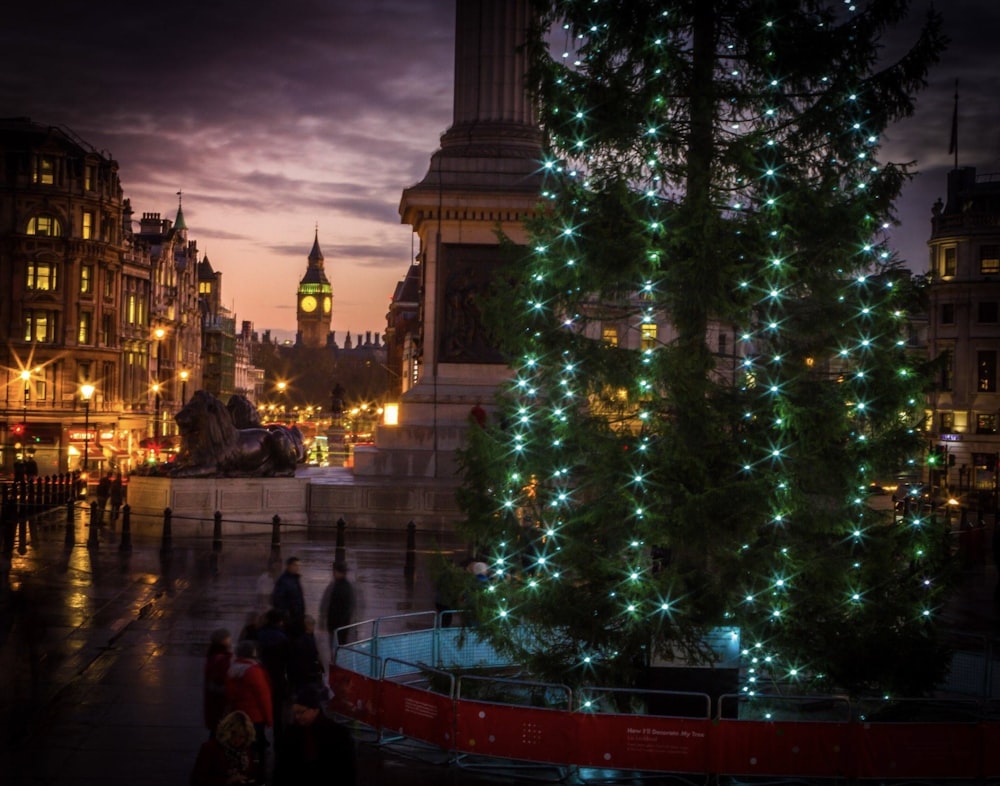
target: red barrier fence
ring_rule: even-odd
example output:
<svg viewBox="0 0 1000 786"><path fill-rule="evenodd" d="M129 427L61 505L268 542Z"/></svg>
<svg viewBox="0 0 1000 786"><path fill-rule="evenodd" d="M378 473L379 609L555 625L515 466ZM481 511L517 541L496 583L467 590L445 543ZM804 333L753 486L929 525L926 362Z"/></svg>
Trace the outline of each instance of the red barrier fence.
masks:
<svg viewBox="0 0 1000 786"><path fill-rule="evenodd" d="M430 744L457 755L474 755L573 767L589 767L627 771L716 775L875 779L930 778L974 780L1000 775L1000 723L987 715L978 703L981 717L943 722L905 722L862 719L815 721L633 715L509 704L461 697L452 683L447 693L432 690L420 676L432 671L412 663L407 681L367 676L334 663L330 671L333 711L379 730ZM838 702L847 707L846 699L815 698L817 702ZM723 700L740 701L740 697L728 696ZM920 706L934 708L930 700Z"/></svg>

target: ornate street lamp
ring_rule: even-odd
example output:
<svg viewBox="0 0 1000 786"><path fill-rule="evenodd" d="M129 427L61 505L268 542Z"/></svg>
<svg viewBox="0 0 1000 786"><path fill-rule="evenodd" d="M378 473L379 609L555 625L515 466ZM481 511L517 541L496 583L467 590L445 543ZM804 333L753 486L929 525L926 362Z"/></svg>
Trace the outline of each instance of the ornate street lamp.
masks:
<svg viewBox="0 0 1000 786"><path fill-rule="evenodd" d="M187 370L181 370L179 373L182 385L181 392L181 406L183 407L186 403L186 392L187 382L191 373Z"/></svg>
<svg viewBox="0 0 1000 786"><path fill-rule="evenodd" d="M80 394L83 402L85 417L84 446L84 455L82 465L83 474L88 471L89 446L89 412L91 399L95 391L95 386L86 382L80 388Z"/></svg>

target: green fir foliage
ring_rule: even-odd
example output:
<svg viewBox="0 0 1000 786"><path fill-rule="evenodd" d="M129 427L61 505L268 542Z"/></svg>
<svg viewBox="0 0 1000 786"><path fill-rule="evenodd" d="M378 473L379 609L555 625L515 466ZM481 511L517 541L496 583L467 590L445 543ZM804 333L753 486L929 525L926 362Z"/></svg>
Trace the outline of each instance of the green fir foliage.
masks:
<svg viewBox="0 0 1000 786"><path fill-rule="evenodd" d="M911 50L894 64L879 60L881 38L906 15L907 3L881 0L862 5L784 0L542 2L532 44L533 77L551 158L527 261L512 265L491 313L513 376L500 398L502 422L474 432L462 457L467 533L490 564L493 579L471 598L482 632L539 677L573 685L642 686L650 666L666 660L711 665L710 634L723 630L739 634L744 691L926 692L947 666L935 619L948 586L945 534L926 517L897 522L865 505L865 488L919 456L926 368L907 348L908 313L920 306L920 290L883 242L908 166L878 161L881 134L889 124L913 111L913 96L943 46L937 16L929 16Z"/></svg>

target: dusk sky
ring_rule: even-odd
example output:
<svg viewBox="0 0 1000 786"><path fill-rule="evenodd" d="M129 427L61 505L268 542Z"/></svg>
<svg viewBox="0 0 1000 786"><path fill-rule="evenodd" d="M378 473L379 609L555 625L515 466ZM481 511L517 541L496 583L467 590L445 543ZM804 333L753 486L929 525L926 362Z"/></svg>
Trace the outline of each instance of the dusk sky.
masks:
<svg viewBox="0 0 1000 786"><path fill-rule="evenodd" d="M451 123L455 0L254 0L180 0L160 5L54 0L41 9L24 2L8 4L0 24L0 117L26 116L39 123L64 126L118 161L123 188L137 216L154 211L173 219L180 190L189 234L222 277L224 302L259 331L270 329L280 338L291 337L295 328L295 288L305 270L316 227L334 293L333 327L341 344L345 334L383 331L389 298L413 257L415 239L397 215L402 189L422 178L442 133ZM902 225L894 231L894 246L914 272L925 272L931 204L945 193L945 177L953 162L948 150L955 79L959 80L959 164L977 167L979 173L1000 172L1000 104L995 86L1000 70L1000 51L994 40L1000 25L1000 4L990 0L953 0L940 4L952 44L930 76L914 117L888 130L881 159L916 162L921 173L897 202ZM929 3L915 0L910 25L918 22Z"/></svg>

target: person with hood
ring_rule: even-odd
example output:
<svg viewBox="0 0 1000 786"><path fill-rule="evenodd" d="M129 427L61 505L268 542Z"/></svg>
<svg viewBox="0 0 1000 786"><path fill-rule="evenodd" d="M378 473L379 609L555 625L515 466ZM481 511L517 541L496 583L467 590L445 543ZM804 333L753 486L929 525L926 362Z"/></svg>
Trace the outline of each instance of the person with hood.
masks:
<svg viewBox="0 0 1000 786"><path fill-rule="evenodd" d="M195 786L227 786L231 784L253 784L258 782L255 771L252 748L255 732L253 723L245 712L235 711L221 719L213 737L201 745L190 779L190 785Z"/></svg>
<svg viewBox="0 0 1000 786"><path fill-rule="evenodd" d="M262 776L264 772L268 744L266 736L266 730L273 727L274 721L271 684L264 666L257 659L257 644L252 641L240 641L237 645L235 657L227 674L225 691L228 705L231 711L241 711L247 714L253 724L255 732L254 747L257 759L258 772Z"/></svg>
<svg viewBox="0 0 1000 786"><path fill-rule="evenodd" d="M304 594L301 583L300 561L297 557L293 556L286 561L285 570L276 580L272 594L271 603L272 607L285 615L286 631L291 638L298 636L303 630L305 611L305 603Z"/></svg>

